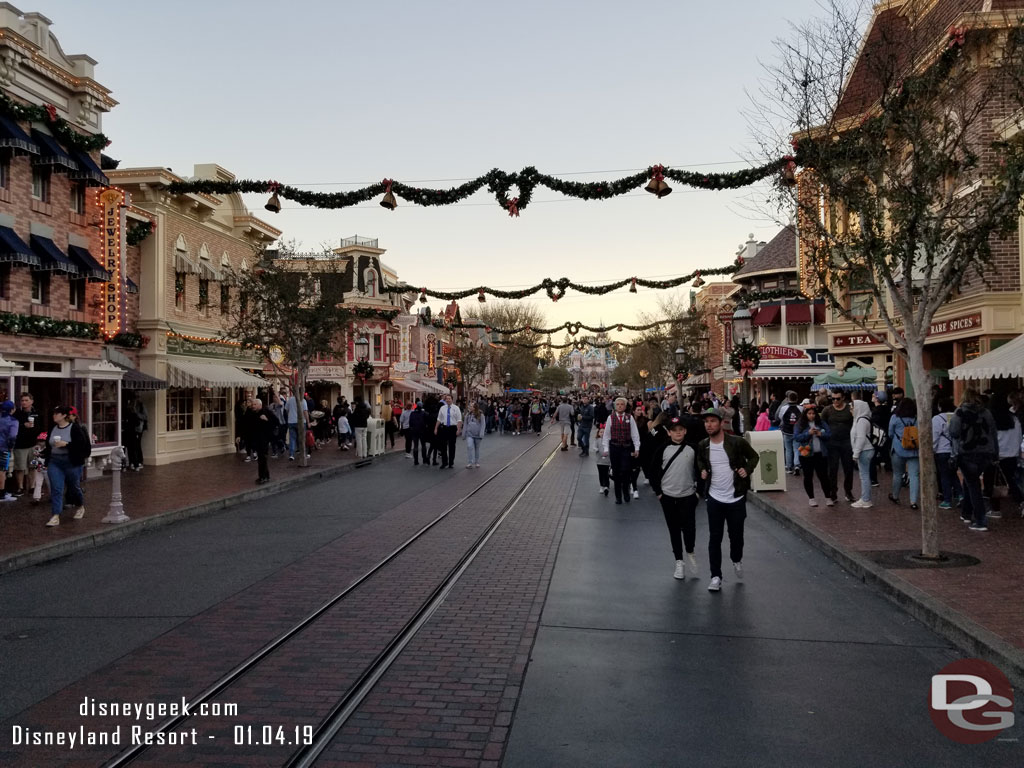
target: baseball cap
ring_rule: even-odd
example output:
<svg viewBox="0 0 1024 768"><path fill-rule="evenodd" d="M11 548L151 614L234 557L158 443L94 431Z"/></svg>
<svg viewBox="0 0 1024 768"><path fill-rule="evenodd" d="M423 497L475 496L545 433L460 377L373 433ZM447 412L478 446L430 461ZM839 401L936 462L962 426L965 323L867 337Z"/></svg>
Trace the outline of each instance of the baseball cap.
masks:
<svg viewBox="0 0 1024 768"><path fill-rule="evenodd" d="M7 400L0 404L0 412L5 413L12 413L15 409L15 405L13 401Z"/></svg>
<svg viewBox="0 0 1024 768"><path fill-rule="evenodd" d="M69 415L78 417L78 412L77 408L74 406L70 406L68 410Z"/></svg>
<svg viewBox="0 0 1024 768"><path fill-rule="evenodd" d="M809 398L805 398L800 404L800 405L805 406L812 404L812 402Z"/></svg>
<svg viewBox="0 0 1024 768"><path fill-rule="evenodd" d="M724 421L724 414L722 409L718 408L709 408L702 414L705 419L709 417L716 418L720 421Z"/></svg>
<svg viewBox="0 0 1024 768"><path fill-rule="evenodd" d="M682 428L686 427L685 423L678 417L674 417L668 420L668 429L672 429L677 427Z"/></svg>
<svg viewBox="0 0 1024 768"><path fill-rule="evenodd" d="M877 399L879 403L883 403L887 401L888 397L885 391L880 390L874 393L874 394Z"/></svg>

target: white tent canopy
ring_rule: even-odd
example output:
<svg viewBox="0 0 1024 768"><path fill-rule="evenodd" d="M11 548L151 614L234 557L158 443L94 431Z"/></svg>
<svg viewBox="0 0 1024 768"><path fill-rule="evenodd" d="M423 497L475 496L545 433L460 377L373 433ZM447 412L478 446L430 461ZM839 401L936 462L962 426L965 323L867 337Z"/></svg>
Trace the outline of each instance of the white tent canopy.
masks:
<svg viewBox="0 0 1024 768"><path fill-rule="evenodd" d="M1015 378L1024 377L1024 334L985 354L949 370L949 378L961 380L983 380L997 378Z"/></svg>

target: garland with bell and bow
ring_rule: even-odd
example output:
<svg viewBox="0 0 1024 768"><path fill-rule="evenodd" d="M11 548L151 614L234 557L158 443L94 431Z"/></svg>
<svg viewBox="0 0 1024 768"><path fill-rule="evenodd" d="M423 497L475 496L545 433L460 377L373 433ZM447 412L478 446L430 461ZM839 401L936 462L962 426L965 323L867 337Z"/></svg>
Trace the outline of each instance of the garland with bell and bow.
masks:
<svg viewBox="0 0 1024 768"><path fill-rule="evenodd" d="M513 335L524 332L530 332L545 335L565 331L574 336L583 330L595 333L605 333L615 330L620 332L625 330L640 332L653 329L665 325L684 322L678 318L661 320L639 325L621 323L604 326L593 326L580 322L572 322L568 321L564 324L548 328L540 328L527 325L509 328L494 327L479 323L447 323L442 319L435 317L429 322L434 328L465 329L476 329L483 330L487 333L497 333L501 335Z"/></svg>
<svg viewBox="0 0 1024 768"><path fill-rule="evenodd" d="M662 185L657 197L665 196L665 178L698 189L721 190L742 188L775 174L788 172L795 159L788 156L761 166L732 172L710 173L675 169L657 164L631 175L608 181L576 182L554 177L529 166L517 172L506 172L495 168L458 186L445 189L417 187L386 177L380 182L347 192L314 192L300 189L271 180L193 180L176 182L167 186L171 194L197 193L219 195L235 193L269 193L304 206L326 209L341 209L367 202L380 195L386 196L381 205L394 210L396 197L413 204L423 206L439 206L457 204L486 187L501 208L512 217L517 217L530 204L535 188L541 186L566 196L584 200L604 200L619 196L648 185L658 183Z"/></svg>
<svg viewBox="0 0 1024 768"><path fill-rule="evenodd" d="M748 304L753 302L766 301L774 301L786 299L798 299L811 300L798 289L771 289L769 290L752 291L742 290L737 293L735 298Z"/></svg>
<svg viewBox="0 0 1024 768"><path fill-rule="evenodd" d="M102 149L111 143L107 137L101 133L97 134L83 134L74 129L70 123L58 115L56 106L51 104L43 106L21 104L9 98L6 94L0 93L0 113L19 122L40 123L47 125L55 137L66 147L85 152Z"/></svg>
<svg viewBox="0 0 1024 768"><path fill-rule="evenodd" d="M550 344L546 342L529 343L513 340L503 340L495 343L503 347L514 347L532 350L542 348L547 348L560 350L570 348L582 350L587 347L596 349L625 348L629 349L645 345L647 341L629 342L613 341L601 343L582 340L567 342L559 344Z"/></svg>
<svg viewBox="0 0 1024 768"><path fill-rule="evenodd" d="M729 356L729 362L732 368L738 371L742 377L752 376L758 367L761 361L761 354L759 348L751 342L745 341L741 341L735 344Z"/></svg>

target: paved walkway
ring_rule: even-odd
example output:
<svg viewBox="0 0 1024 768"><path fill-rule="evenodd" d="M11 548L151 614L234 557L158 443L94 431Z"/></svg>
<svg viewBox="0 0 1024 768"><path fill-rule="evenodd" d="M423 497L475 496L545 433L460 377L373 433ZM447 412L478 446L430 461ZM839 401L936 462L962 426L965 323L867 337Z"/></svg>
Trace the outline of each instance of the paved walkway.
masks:
<svg viewBox="0 0 1024 768"><path fill-rule="evenodd" d="M110 524L101 522L109 507L112 489L111 475L107 473L83 483L87 512L82 520L73 520L67 509L59 526L45 527L50 515L49 498L45 491L41 504L32 505L29 494L12 503L0 504L0 573L39 563L134 534L143 529L224 508L229 505L270 495L307 478L322 477L353 468L358 461L353 450L345 451L329 446L313 452L308 467L300 467L298 461L290 461L285 457L270 460L271 483L256 486L257 466L255 462L245 462L241 454L222 455L156 467L146 467L141 473L126 471L121 474L121 488L124 511L132 520L126 523ZM404 451L404 440L398 439L394 450L387 453Z"/></svg>

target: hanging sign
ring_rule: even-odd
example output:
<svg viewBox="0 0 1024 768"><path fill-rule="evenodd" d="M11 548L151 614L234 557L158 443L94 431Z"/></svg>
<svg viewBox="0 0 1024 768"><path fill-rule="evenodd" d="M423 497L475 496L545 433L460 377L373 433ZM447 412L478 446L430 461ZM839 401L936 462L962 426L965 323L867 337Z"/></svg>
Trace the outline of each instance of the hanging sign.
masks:
<svg viewBox="0 0 1024 768"><path fill-rule="evenodd" d="M104 337L111 338L123 330L124 311L123 306L124 295L122 261L123 244L122 239L124 229L122 220L125 200L124 191L114 188L109 188L98 194L98 203L101 211L100 224L100 243L101 263L110 275L109 281L103 286L103 310L101 323Z"/></svg>
<svg viewBox="0 0 1024 768"><path fill-rule="evenodd" d="M436 352L435 335L430 333L427 337L427 360L428 374L432 379L436 374Z"/></svg>
<svg viewBox="0 0 1024 768"><path fill-rule="evenodd" d="M396 317L393 323L399 327L399 358L394 367L395 372L400 373L407 373L415 371L416 365L410 358L410 347L411 327L417 324L417 316L410 314L403 314Z"/></svg>

